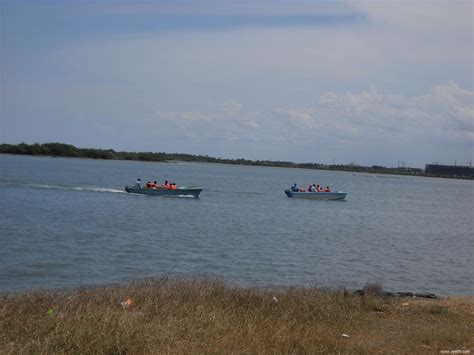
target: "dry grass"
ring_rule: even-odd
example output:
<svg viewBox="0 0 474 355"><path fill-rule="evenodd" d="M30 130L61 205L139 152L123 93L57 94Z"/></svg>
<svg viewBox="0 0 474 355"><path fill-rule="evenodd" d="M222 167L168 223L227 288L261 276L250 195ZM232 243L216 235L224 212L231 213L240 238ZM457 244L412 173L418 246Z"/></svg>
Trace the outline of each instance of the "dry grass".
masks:
<svg viewBox="0 0 474 355"><path fill-rule="evenodd" d="M234 288L215 280L185 281L169 281L145 280L128 285L55 292L36 292L1 296L0 321L0 353L241 353L419 353L474 349L473 344L474 305L472 297L436 300L406 299L384 299L375 295L357 296L341 291L323 292L319 290L298 288L276 291ZM132 304L124 307L120 304L130 298Z"/></svg>

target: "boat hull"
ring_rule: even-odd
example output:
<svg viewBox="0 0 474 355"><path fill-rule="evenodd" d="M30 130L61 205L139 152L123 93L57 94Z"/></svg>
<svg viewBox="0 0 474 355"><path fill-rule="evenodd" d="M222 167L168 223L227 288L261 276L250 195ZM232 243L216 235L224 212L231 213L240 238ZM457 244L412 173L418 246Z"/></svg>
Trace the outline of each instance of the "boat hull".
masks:
<svg viewBox="0 0 474 355"><path fill-rule="evenodd" d="M126 186L125 191L129 193L140 194L152 195L161 196L166 196L185 197L190 196L198 198L203 188L191 187L185 187L179 188L175 190L159 188L156 189L142 188L135 186Z"/></svg>
<svg viewBox="0 0 474 355"><path fill-rule="evenodd" d="M298 198L316 200L344 200L348 193L346 192L337 191L331 192L293 192L289 190L285 190L285 194L289 197L294 198Z"/></svg>

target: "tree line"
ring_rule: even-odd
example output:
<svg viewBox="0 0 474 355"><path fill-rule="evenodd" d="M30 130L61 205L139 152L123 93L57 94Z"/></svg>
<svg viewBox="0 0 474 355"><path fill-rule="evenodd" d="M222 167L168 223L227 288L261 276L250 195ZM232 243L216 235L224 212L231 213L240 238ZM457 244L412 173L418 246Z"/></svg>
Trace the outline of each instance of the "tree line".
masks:
<svg viewBox="0 0 474 355"><path fill-rule="evenodd" d="M331 170L357 172L389 174L418 175L424 175L423 169L411 168L389 168L375 165L371 166L361 166L353 164L334 164L330 165L317 163L296 163L288 161L250 160L242 158L238 159L230 159L210 157L206 155L198 155L178 153L152 152L134 152L116 151L112 149L78 148L70 144L58 143L30 144L22 143L17 145L7 144L0 144L0 154L14 154L40 156L67 157L100 159L113 160L126 160L156 162L179 161L247 165L298 168Z"/></svg>

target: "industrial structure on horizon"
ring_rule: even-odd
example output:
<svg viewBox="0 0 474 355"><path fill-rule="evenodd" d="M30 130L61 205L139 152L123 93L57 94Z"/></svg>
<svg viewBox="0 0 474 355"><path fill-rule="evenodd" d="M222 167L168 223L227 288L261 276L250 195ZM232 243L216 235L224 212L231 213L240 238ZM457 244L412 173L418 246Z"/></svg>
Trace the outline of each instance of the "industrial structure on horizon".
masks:
<svg viewBox="0 0 474 355"><path fill-rule="evenodd" d="M474 178L474 168L470 165L440 165L436 163L434 164L429 164L425 165L425 174L435 176L457 177L461 177Z"/></svg>

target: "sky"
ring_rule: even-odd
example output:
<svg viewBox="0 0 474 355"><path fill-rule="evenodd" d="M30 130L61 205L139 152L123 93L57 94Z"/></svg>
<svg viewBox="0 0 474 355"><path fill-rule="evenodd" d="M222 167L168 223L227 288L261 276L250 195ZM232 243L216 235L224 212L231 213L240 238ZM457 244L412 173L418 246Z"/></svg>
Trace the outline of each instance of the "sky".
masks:
<svg viewBox="0 0 474 355"><path fill-rule="evenodd" d="M75 0L0 0L0 143L64 142L78 146L133 151L173 152L208 155L216 157L324 163L422 167L433 162L462 165L472 162L474 149L474 2L453 0L407 1L351 1L287 0L243 1Z"/></svg>

